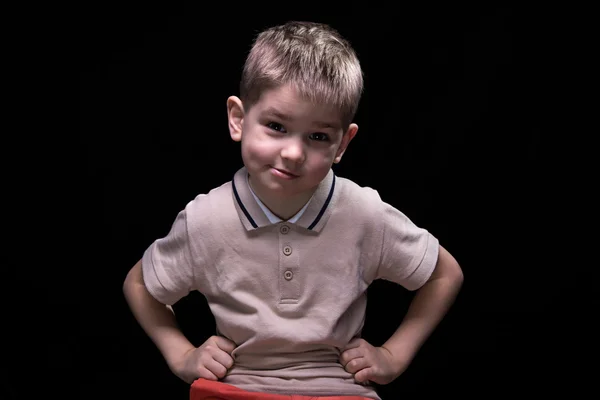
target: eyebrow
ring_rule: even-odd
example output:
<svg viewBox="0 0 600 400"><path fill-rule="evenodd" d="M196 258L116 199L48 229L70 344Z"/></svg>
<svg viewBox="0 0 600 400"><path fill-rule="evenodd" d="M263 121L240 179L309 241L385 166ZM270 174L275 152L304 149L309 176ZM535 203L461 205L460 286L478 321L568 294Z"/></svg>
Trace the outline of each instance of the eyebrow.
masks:
<svg viewBox="0 0 600 400"><path fill-rule="evenodd" d="M265 109L264 114L271 115L281 120L288 122L293 121L293 118L281 112L277 109L272 107L268 107L270 108ZM335 123L330 122L320 121L314 121L314 125L315 125L321 128L331 128L338 129L340 125Z"/></svg>

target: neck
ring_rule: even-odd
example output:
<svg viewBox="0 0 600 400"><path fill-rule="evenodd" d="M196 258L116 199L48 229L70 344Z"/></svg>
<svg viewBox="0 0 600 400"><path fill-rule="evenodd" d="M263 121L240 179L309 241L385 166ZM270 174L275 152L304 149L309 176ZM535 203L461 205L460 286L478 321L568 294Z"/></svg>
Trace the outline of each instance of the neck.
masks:
<svg viewBox="0 0 600 400"><path fill-rule="evenodd" d="M276 198L267 194L263 193L252 185L251 179L249 179L250 186L256 195L271 212L282 220L287 220L291 218L300 211L312 196L313 192L301 193L300 194L283 198Z"/></svg>
<svg viewBox="0 0 600 400"><path fill-rule="evenodd" d="M304 203L298 206L292 207L287 204L280 204L282 205L277 204L273 205L274 204L269 204L263 201L266 207L276 216L285 221L288 220L298 213L306 203Z"/></svg>

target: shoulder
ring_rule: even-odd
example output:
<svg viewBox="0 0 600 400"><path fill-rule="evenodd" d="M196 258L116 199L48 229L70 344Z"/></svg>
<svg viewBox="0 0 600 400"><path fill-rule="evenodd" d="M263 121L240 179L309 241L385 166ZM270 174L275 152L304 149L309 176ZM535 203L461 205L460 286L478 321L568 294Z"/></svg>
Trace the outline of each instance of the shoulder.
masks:
<svg viewBox="0 0 600 400"><path fill-rule="evenodd" d="M351 179L340 177L336 177L336 185L339 189L334 207L334 212L338 217L352 220L355 228L365 229L370 235L377 231L381 232L383 229L383 218L387 205L382 199L378 191L373 187L366 185L362 185Z"/></svg>
<svg viewBox="0 0 600 400"><path fill-rule="evenodd" d="M353 210L361 215L363 214L370 215L381 210L384 204L377 190L369 186L363 186L348 178L336 176L336 184L338 187L338 198L336 204L336 206Z"/></svg>
<svg viewBox="0 0 600 400"><path fill-rule="evenodd" d="M346 215L351 215L354 220L363 224L369 225L378 229L382 229L387 225L396 225L411 224L410 220L404 213L381 197L379 192L373 187L361 185L350 179L342 177L336 177L336 181L339 182L339 197L336 203L336 208L343 211Z"/></svg>
<svg viewBox="0 0 600 400"><path fill-rule="evenodd" d="M184 212L186 216L188 228L191 232L202 233L203 236L212 231L226 229L227 226L239 224L239 218L234 203L232 185L231 180L211 190L207 193L199 194L185 206Z"/></svg>
<svg viewBox="0 0 600 400"><path fill-rule="evenodd" d="M185 212L190 216L201 215L205 218L208 216L207 213L214 210L214 209L232 202L232 195L231 182L227 182L209 191L209 192L196 195L196 197L187 203L185 207Z"/></svg>

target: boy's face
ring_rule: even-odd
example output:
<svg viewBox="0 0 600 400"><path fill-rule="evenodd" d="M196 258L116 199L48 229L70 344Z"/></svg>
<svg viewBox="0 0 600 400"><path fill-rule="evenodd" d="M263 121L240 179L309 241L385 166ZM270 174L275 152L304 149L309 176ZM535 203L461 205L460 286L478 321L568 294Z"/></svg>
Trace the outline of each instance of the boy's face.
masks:
<svg viewBox="0 0 600 400"><path fill-rule="evenodd" d="M329 171L334 162L339 162L347 146L356 133L358 128L354 123L344 132L341 123L341 115L339 111L322 105L315 104L299 96L291 86L282 86L263 93L259 101L246 112L240 100L236 96L228 99L229 126L232 139L241 143L243 161L249 173L252 186L254 190L272 200L296 197L304 195L310 196Z"/></svg>

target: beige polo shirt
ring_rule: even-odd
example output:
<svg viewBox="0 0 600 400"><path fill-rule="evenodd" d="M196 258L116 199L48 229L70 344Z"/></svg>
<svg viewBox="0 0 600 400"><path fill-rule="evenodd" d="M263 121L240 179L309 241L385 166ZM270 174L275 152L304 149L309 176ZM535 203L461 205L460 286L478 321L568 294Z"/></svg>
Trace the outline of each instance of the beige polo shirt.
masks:
<svg viewBox="0 0 600 400"><path fill-rule="evenodd" d="M144 253L142 261L144 279L150 293L160 302L171 305L195 289L204 295L215 318L218 333L238 344L232 355L235 363L223 382L251 391L312 396L355 395L380 399L371 386L358 384L339 362L340 351L353 337L359 337L365 320L366 290L374 279L384 279L395 282L409 290L416 290L426 282L436 265L439 248L438 240L427 231L415 225L401 212L382 201L374 189L359 186L348 179L337 177L330 171L306 206L293 220L283 221L263 209L248 184L246 168L241 168L229 182L195 198L178 214L168 235L155 241Z"/></svg>

